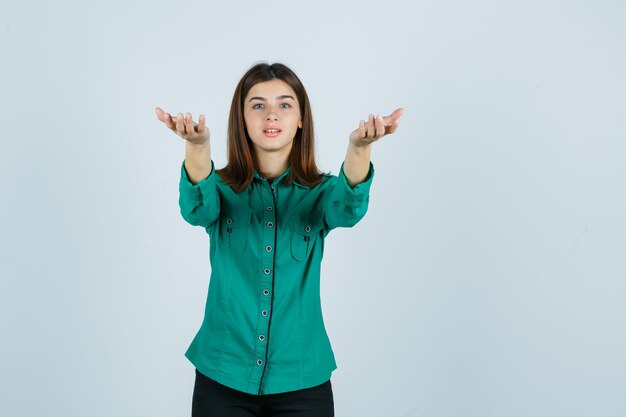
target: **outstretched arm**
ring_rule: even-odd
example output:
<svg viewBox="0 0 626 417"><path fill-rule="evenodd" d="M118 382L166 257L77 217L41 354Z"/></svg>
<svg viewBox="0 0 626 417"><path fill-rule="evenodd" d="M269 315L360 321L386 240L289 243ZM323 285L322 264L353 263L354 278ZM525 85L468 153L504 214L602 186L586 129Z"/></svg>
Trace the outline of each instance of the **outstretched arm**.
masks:
<svg viewBox="0 0 626 417"><path fill-rule="evenodd" d="M194 123L191 114L187 113L185 118L181 112L174 119L170 114L163 111L160 107L156 107L155 111L159 120L180 137L186 140L186 151L185 158L182 164L179 185L179 204L182 217L192 225L200 225L207 228L218 220L220 209L220 202L216 184L216 176L210 150L210 137L209 130L205 124L205 117L201 113L198 124Z"/></svg>
<svg viewBox="0 0 626 417"><path fill-rule="evenodd" d="M369 171L371 150L372 143L384 136L395 132L399 125L399 118L404 112L403 108L399 108L390 115L385 117L379 115L375 118L373 114L370 114L368 121L361 120L358 128L351 133L349 139L349 144L343 168L348 183L352 188L365 180Z"/></svg>
<svg viewBox="0 0 626 417"><path fill-rule="evenodd" d="M211 172L212 167L210 147L210 134L205 122L205 116L200 114L198 124L194 123L190 112L184 116L179 112L175 118L163 111L160 107L156 107L155 111L159 120L163 122L167 127L182 138L186 140L186 150L184 164L187 173L189 182L194 185L206 178Z"/></svg>

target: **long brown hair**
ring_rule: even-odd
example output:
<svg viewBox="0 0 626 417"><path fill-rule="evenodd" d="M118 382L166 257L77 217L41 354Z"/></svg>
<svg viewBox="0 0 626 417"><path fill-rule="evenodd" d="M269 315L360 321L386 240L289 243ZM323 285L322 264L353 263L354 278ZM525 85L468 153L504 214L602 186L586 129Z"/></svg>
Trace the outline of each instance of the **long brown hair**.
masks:
<svg viewBox="0 0 626 417"><path fill-rule="evenodd" d="M298 99L303 128L297 130L289 157L290 171L285 180L288 185L294 181L309 187L314 187L321 182L323 175L318 169L315 162L314 147L314 134L310 102L303 84L293 71L282 63L259 63L250 68L241 79L236 87L231 106L228 125L228 136L227 150L228 162L225 167L216 171L225 183L238 193L244 190L254 178L254 169L258 170L257 162L254 149L246 128L243 112L244 106L243 102L249 91L255 84L276 79L286 82L294 91Z"/></svg>

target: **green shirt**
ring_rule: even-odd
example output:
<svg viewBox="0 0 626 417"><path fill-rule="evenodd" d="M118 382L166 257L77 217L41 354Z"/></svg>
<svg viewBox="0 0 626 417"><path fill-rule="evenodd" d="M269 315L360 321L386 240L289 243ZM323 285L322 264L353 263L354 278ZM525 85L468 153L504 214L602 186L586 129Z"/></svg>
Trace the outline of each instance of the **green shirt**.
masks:
<svg viewBox="0 0 626 417"><path fill-rule="evenodd" d="M195 185L190 184L183 161L181 169L179 206L182 217L190 224L204 227L209 236L209 254L211 273L203 322L185 355L200 372L226 386L251 394L272 394L312 387L326 382L337 365L323 322L320 297L320 270L325 238L334 227L353 227L365 215L369 200L369 191L374 172L371 161L367 178L352 189L348 184L341 164L339 176L325 174L321 183L311 189L295 181L289 186L282 180L289 173L290 167L270 184L256 170L252 183L238 194L216 175L213 160L209 176Z"/></svg>

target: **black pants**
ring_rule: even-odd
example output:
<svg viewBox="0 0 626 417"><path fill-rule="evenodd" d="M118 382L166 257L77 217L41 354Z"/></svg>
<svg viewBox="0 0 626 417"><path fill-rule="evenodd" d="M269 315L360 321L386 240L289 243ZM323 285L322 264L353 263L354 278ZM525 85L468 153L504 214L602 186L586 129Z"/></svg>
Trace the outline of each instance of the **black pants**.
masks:
<svg viewBox="0 0 626 417"><path fill-rule="evenodd" d="M192 417L270 417L274 416L287 417L334 417L334 405L332 389L330 380L318 386L279 394L255 395L242 392L225 386L207 377L196 369L196 375L192 403Z"/></svg>

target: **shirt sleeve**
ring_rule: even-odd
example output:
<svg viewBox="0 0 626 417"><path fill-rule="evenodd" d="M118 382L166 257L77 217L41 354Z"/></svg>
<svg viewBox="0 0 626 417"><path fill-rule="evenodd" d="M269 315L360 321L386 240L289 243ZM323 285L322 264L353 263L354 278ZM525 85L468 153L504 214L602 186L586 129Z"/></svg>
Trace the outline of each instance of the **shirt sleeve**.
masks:
<svg viewBox="0 0 626 417"><path fill-rule="evenodd" d="M374 174L374 167L370 161L369 171L364 181L351 188L343 171L345 160L341 166L339 174L331 188L324 204L324 218L326 223L330 229L338 227L352 227L363 218L367 210L369 202L369 193Z"/></svg>
<svg viewBox="0 0 626 417"><path fill-rule="evenodd" d="M198 225L207 228L219 218L220 206L220 200L216 183L216 175L213 162L211 159L211 171L207 177L194 185L190 182L183 162L181 168L181 174L179 186L179 203L181 215L185 221L194 226Z"/></svg>

